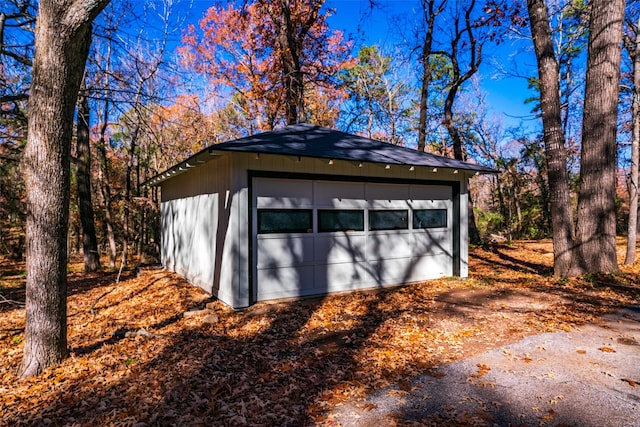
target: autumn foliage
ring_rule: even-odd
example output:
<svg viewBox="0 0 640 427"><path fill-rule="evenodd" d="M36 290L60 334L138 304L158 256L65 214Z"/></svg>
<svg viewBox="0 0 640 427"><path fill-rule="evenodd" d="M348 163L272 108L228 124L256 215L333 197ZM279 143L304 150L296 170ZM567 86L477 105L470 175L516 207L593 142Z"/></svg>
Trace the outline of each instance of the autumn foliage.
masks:
<svg viewBox="0 0 640 427"><path fill-rule="evenodd" d="M312 0L293 0L284 2L253 1L243 5L230 4L211 6L200 22L199 29L191 24L183 37L184 46L179 49L183 66L196 72L207 79L211 96L223 98L243 119L246 129L251 133L272 129L287 120L287 109L292 90L290 85L299 85L301 99L292 100L301 109L298 113L301 120L321 125L331 125L335 123L339 110L338 102L346 95L336 82L336 73L349 62L350 45L339 31L330 29L325 21L331 12L320 9L324 1ZM286 12L287 17L286 34L279 33ZM282 37L289 41L290 46L283 45Z"/></svg>

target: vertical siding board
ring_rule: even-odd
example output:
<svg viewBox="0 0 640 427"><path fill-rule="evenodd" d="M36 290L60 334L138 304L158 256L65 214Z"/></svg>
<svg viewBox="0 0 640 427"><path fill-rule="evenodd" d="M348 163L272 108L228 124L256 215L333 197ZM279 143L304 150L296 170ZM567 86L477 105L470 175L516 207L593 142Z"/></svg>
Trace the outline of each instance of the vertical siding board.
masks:
<svg viewBox="0 0 640 427"><path fill-rule="evenodd" d="M465 178L460 180L459 211L459 259L459 271L458 273L459 277L464 278L468 277L468 197L468 179Z"/></svg>
<svg viewBox="0 0 640 427"><path fill-rule="evenodd" d="M234 273L235 302L234 307L246 307L250 304L249 285L249 239L252 238L249 234L249 218L248 181L247 167L243 164L239 164L232 168L233 174L233 186L235 190L236 198L236 206L233 215L236 221L236 232L234 233L235 241L234 246L235 250L234 257L235 262Z"/></svg>

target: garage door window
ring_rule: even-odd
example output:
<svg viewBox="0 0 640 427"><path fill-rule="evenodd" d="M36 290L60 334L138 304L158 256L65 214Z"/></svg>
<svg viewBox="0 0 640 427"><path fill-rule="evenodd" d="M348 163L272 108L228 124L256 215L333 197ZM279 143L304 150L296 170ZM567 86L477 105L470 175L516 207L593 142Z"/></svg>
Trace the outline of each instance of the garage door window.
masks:
<svg viewBox="0 0 640 427"><path fill-rule="evenodd" d="M364 210L326 210L318 209L318 232L353 231L364 231Z"/></svg>
<svg viewBox="0 0 640 427"><path fill-rule="evenodd" d="M413 228L416 229L441 228L447 228L447 209L423 209L421 210L413 210Z"/></svg>
<svg viewBox="0 0 640 427"><path fill-rule="evenodd" d="M305 233L312 232L312 209L258 209L258 234L277 233Z"/></svg>
<svg viewBox="0 0 640 427"><path fill-rule="evenodd" d="M369 230L373 231L382 230L395 230L408 229L408 210L369 210Z"/></svg>

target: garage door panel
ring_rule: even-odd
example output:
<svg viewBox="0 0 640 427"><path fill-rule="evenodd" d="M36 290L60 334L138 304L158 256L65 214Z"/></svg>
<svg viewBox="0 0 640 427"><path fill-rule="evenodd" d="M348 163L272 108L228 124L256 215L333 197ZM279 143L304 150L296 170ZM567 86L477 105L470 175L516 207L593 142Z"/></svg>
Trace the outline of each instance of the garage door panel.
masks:
<svg viewBox="0 0 640 427"><path fill-rule="evenodd" d="M313 279L314 273L314 265L306 265L308 266L285 267L262 269L258 269L257 273L258 287L257 299L262 300L300 296L309 295L314 293L314 283Z"/></svg>
<svg viewBox="0 0 640 427"><path fill-rule="evenodd" d="M302 199L291 197L282 197L260 196L257 200L258 207L262 209L268 208L289 209L294 209L311 208L312 204L310 197L306 199Z"/></svg>
<svg viewBox="0 0 640 427"><path fill-rule="evenodd" d="M409 195L409 186L393 184L387 184L367 183L365 189L365 198L369 201L377 201L394 200L405 201L410 198Z"/></svg>
<svg viewBox="0 0 640 427"><path fill-rule="evenodd" d="M340 183L324 181L316 181L314 184L314 192L313 199L315 207L356 208L363 208L365 203L364 199L365 191L365 183Z"/></svg>
<svg viewBox="0 0 640 427"><path fill-rule="evenodd" d="M405 258L392 258L373 260L369 261L372 275L377 284L383 285L388 284L398 284L403 283L412 272L412 266L410 256Z"/></svg>
<svg viewBox="0 0 640 427"><path fill-rule="evenodd" d="M385 258L401 258L413 256L415 250L413 233L405 232L388 232L370 232L367 241L367 260L375 260Z"/></svg>
<svg viewBox="0 0 640 427"><path fill-rule="evenodd" d="M423 200L413 199L408 201L408 204L411 209L451 209L452 205L451 201L441 200Z"/></svg>
<svg viewBox="0 0 640 427"><path fill-rule="evenodd" d="M292 180L278 179L260 179L253 182L253 190L257 196L256 201L257 208L295 208L310 207L312 203L313 186L311 181L299 180L294 180L296 184L292 185Z"/></svg>
<svg viewBox="0 0 640 427"><path fill-rule="evenodd" d="M337 233L317 236L315 242L315 262L322 263L327 263L356 262L365 260L366 246L366 237L363 235L351 235L347 233L341 235Z"/></svg>
<svg viewBox="0 0 640 427"><path fill-rule="evenodd" d="M316 289L317 293L332 292L347 290L358 289L366 286L370 281L370 275L367 270L367 264L364 260L357 262L351 262L328 264L320 264L316 265Z"/></svg>
<svg viewBox="0 0 640 427"><path fill-rule="evenodd" d="M307 235L300 237L291 235L286 237L262 236L258 238L257 268L270 268L285 267L306 264L313 264L314 260L314 241L313 236Z"/></svg>
<svg viewBox="0 0 640 427"><path fill-rule="evenodd" d="M256 178L254 182L254 230L259 209L306 209L312 212L313 228L308 233L263 231L254 237L256 263L254 281L256 300L302 296L427 280L453 274L453 247L452 188L448 186L430 186L372 183L362 183ZM406 211L404 223L397 225L391 220L381 220L392 214L370 212L381 210L396 210ZM334 211L361 211L363 219L357 224L345 213L327 214ZM444 213L417 211L422 210L446 210L446 223ZM414 213L420 221L413 222ZM347 226L341 221L356 224Z"/></svg>
<svg viewBox="0 0 640 427"><path fill-rule="evenodd" d="M409 199L414 200L433 200L450 201L452 198L452 188L449 186L424 186L410 185L409 188Z"/></svg>
<svg viewBox="0 0 640 427"><path fill-rule="evenodd" d="M434 255L443 253L452 256L452 244L451 233L448 229L446 230L433 231L427 230L420 230L413 235L414 239L414 254Z"/></svg>
<svg viewBox="0 0 640 427"><path fill-rule="evenodd" d="M421 281L452 275L451 258L445 254L438 254L436 255L426 255L417 257L413 257L390 259L385 259L370 261L371 269L376 280L381 284L400 284L408 282Z"/></svg>
<svg viewBox="0 0 640 427"><path fill-rule="evenodd" d="M413 258L411 262L411 269L407 281L411 282L416 281L421 281L443 277L452 276L453 274L451 260L450 256L444 253L433 255L425 255Z"/></svg>

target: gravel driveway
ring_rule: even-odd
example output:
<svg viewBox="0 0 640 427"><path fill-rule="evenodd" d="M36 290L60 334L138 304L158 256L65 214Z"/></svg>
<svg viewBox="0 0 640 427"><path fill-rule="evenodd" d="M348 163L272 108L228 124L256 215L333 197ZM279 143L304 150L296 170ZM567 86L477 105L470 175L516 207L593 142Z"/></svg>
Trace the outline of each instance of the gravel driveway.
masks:
<svg viewBox="0 0 640 427"><path fill-rule="evenodd" d="M350 402L338 407L329 418L335 424L346 426L415 425L465 425L532 426L542 425L565 426L640 426L640 306L634 306L604 317L597 322L568 332L546 333L528 337L516 343L467 359L444 366L430 376L422 375L380 391L362 401Z"/></svg>

